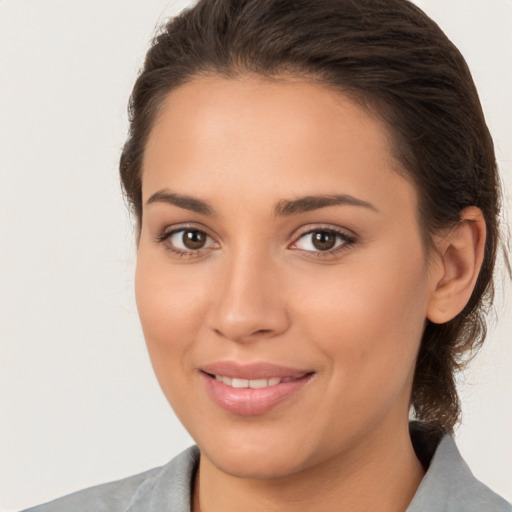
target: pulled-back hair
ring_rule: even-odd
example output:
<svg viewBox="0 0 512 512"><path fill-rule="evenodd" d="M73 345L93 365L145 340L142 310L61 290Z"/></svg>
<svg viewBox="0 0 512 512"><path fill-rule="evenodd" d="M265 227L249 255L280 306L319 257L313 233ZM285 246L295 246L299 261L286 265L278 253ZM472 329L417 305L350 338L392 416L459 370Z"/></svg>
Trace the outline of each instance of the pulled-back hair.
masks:
<svg viewBox="0 0 512 512"><path fill-rule="evenodd" d="M249 73L269 79L292 75L316 81L347 95L382 118L388 126L395 155L402 165L404 176L415 185L419 196L419 218L426 249L433 249L433 234L459 222L461 210L474 205L483 211L487 231L484 260L472 296L462 312L449 322L439 325L427 320L417 360L411 401L414 417L437 429L451 431L459 418L460 408L455 382L455 373L484 340L486 329L484 315L493 297L493 272L498 242L498 216L500 204L500 190L493 144L470 72L461 54L435 23L413 4L406 0L201 0L164 25L150 47L130 100L130 131L120 159L120 172L125 193L133 209L140 230L142 215L141 176L145 145L163 100L170 91L199 76L214 75L234 78Z"/></svg>

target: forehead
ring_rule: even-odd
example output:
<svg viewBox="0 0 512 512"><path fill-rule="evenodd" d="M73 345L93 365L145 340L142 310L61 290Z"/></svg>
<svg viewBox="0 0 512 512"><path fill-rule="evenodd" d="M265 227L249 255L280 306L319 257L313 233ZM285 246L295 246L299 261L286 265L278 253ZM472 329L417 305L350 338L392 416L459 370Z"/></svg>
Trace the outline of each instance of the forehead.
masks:
<svg viewBox="0 0 512 512"><path fill-rule="evenodd" d="M210 197L218 187L240 196L245 191L255 194L262 192L268 197L278 193L287 196L313 192L326 193L338 186L340 193L365 195L376 189L392 192L398 180L402 181L400 164L393 157L388 129L384 123L348 97L325 86L299 79L267 80L251 76L234 79L215 77L200 77L172 91L164 101L149 137L144 156L142 177L144 201L159 188L189 188L193 182L196 194Z"/></svg>

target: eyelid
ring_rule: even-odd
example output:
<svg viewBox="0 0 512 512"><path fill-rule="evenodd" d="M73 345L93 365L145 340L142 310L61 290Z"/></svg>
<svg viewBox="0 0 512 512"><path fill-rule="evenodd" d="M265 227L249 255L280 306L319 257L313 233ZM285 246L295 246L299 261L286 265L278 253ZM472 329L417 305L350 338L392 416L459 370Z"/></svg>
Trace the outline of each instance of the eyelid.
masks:
<svg viewBox="0 0 512 512"><path fill-rule="evenodd" d="M325 257L332 256L349 248L357 242L357 238L355 234L348 229L330 225L320 225L306 228L301 232L294 236L294 240L288 248L299 251L309 254L316 256ZM310 234L321 231L333 233L337 237L342 240L343 243L336 245L331 249L323 251L321 250L308 250L295 247L299 240L303 237Z"/></svg>
<svg viewBox="0 0 512 512"><path fill-rule="evenodd" d="M155 237L155 239L165 238L174 233L181 231L190 230L194 230L202 232L209 236L211 238L215 240L219 237L212 234L210 229L203 225L199 223L191 222L183 222L185 223L170 224L165 226L158 230L158 233Z"/></svg>
<svg viewBox="0 0 512 512"><path fill-rule="evenodd" d="M190 223L184 223L186 224L167 226L161 230L154 239L157 244L163 244L167 250L176 255L182 257L186 256L189 257L196 257L203 256L205 252L210 251L218 247L219 245L214 236L212 236L207 228ZM206 246L195 250L193 249L184 249L173 247L170 242L171 237L176 234L185 231L198 231L205 234L213 243L214 247Z"/></svg>
<svg viewBox="0 0 512 512"><path fill-rule="evenodd" d="M308 234L319 231L326 231L335 233L347 238L356 239L357 235L352 231L350 229L335 225L327 224L320 224L314 225L309 224L297 229L292 236L294 241L296 241L301 237Z"/></svg>
<svg viewBox="0 0 512 512"><path fill-rule="evenodd" d="M327 225L321 225L313 226L309 225L294 235L293 241L286 248L313 255L316 257L331 257L348 249L357 242L357 236L350 230L339 226ZM219 248L219 243L214 236L212 236L207 228L193 223L187 223L180 225L167 226L154 238L155 242L165 245L167 250L178 256L198 257L204 255L204 253ZM177 233L188 230L193 231L199 231L205 234L213 243L208 246L197 249L182 249L171 246L169 239ZM299 240L307 235L322 231L333 233L342 242L328 250L309 250L296 247Z"/></svg>

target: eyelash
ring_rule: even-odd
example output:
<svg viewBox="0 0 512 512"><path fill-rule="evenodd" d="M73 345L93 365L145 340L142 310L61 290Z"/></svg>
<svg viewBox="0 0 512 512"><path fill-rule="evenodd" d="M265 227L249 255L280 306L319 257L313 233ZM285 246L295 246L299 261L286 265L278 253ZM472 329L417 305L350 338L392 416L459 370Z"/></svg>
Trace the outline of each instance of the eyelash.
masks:
<svg viewBox="0 0 512 512"><path fill-rule="evenodd" d="M315 257L325 257L334 256L347 250L357 242L356 238L352 235L350 235L344 231L329 227L318 226L299 235L291 246L296 245L299 240L307 235L320 232L334 235L336 238L336 243L340 241L343 242L333 248L328 250L322 251L321 250L313 251L301 249L294 249L306 253Z"/></svg>
<svg viewBox="0 0 512 512"><path fill-rule="evenodd" d="M169 231L164 231L155 238L156 243L165 244L165 248L172 253L177 256L181 258L190 258L202 256L203 252L208 249L203 248L196 250L184 250L173 248L169 242L170 238L177 233L191 231L198 232L204 234L207 238L212 239L212 237L203 230L192 226L183 226L179 228Z"/></svg>
<svg viewBox="0 0 512 512"><path fill-rule="evenodd" d="M308 235L319 232L332 234L336 236L336 243L341 240L340 244L331 249L323 251L313 251L301 249L294 249L315 257L327 257L336 255L347 250L357 242L356 236L350 235L343 231L335 229L331 227L324 227L320 226L309 230L299 235L295 240L292 245L296 245L299 240ZM201 257L205 251L210 250L207 248L203 248L196 250L184 250L173 248L168 242L171 237L177 233L189 231L195 231L203 234L212 239L205 231L194 227L187 227L186 226L170 231L164 231L154 239L158 243L166 245L166 249L179 257Z"/></svg>

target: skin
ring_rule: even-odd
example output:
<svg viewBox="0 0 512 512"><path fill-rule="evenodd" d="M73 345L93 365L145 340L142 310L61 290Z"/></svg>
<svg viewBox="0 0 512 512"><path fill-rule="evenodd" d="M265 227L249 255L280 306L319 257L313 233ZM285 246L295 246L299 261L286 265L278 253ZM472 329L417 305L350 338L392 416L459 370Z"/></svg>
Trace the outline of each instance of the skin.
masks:
<svg viewBox="0 0 512 512"><path fill-rule="evenodd" d="M252 76L228 79L211 76L198 78L170 93L151 132L145 152L142 177L143 207L136 275L137 304L151 361L165 396L202 451L193 500L193 511L286 510L362 510L405 511L425 472L414 454L408 432L408 413L415 361L426 317L441 322L453 317L467 301L480 265L485 229L479 210L471 209L463 214L474 221L439 238L435 255L427 258L418 223L416 188L399 173L399 164L392 155L386 126L346 97L323 86L288 77L280 81L268 81ZM208 397L198 369L208 363L227 360L248 363L263 361L313 371L313 379L297 394L263 415L241 416L223 410ZM306 196L345 194L371 205L339 204L288 215L275 215L276 204ZM329 255L313 246L310 231L338 230L350 239L336 238L338 252ZM207 233L206 243L199 251L184 248L179 235L163 240L166 233L186 227ZM208 203L215 214L195 212L162 199L163 194L182 194Z"/></svg>

